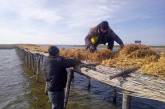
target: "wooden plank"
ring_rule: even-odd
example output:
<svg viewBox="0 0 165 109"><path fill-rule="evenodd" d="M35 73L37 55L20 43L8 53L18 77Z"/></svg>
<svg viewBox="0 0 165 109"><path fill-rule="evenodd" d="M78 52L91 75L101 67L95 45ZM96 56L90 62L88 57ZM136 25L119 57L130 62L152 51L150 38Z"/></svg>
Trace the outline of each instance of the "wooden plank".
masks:
<svg viewBox="0 0 165 109"><path fill-rule="evenodd" d="M115 74L111 76L110 75L110 79L114 79L114 78L122 76L122 77L127 76L129 76L127 75L134 72L138 69L140 68L138 67L133 67L131 68L130 68L120 72L120 73Z"/></svg>
<svg viewBox="0 0 165 109"><path fill-rule="evenodd" d="M126 93L123 93L122 105L122 109L130 109L131 101L131 96Z"/></svg>
<svg viewBox="0 0 165 109"><path fill-rule="evenodd" d="M87 68L80 68L78 72L80 72L84 75L88 76L102 82L112 86L114 86L127 91L131 92L132 97L133 96L145 98L152 99L160 101L165 102L165 87L162 86L165 86L165 81L161 80L151 79L150 77L150 80L146 78L149 78L143 75L143 78L140 76L142 78L140 78L137 76L135 77L130 75L129 77L123 78L115 78L111 80L109 79L110 75L112 75L111 73L109 74L105 74L91 70ZM115 72L113 71L116 69L110 69L109 67L109 72ZM138 73L140 72L136 72L137 75L141 75ZM144 77L146 79L143 79Z"/></svg>

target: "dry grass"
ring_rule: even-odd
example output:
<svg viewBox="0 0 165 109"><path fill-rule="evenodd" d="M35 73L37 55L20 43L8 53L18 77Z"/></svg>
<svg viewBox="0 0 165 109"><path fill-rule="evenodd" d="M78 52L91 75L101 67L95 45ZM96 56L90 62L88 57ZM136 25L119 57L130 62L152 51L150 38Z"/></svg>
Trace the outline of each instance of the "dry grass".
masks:
<svg viewBox="0 0 165 109"><path fill-rule="evenodd" d="M129 44L130 45L126 45L125 47L114 54L109 50L105 49L102 49L93 53L91 53L88 51L84 49L76 48L65 49L65 48L60 49L60 55L65 57L68 58L75 58L80 60L84 60L89 62L98 62L106 66L118 68L123 69L128 68L133 66L137 66L141 67L140 70L143 74L147 74L165 78L165 53L161 52L163 53L159 54L154 50L152 48L145 45L141 45ZM22 47L32 51L43 52L47 53L48 51L48 47L50 46L44 47L33 45L25 45Z"/></svg>
<svg viewBox="0 0 165 109"><path fill-rule="evenodd" d="M121 56L129 58L142 58L150 56L157 56L156 50L155 52L152 48L145 45L140 45L132 44L128 44L130 45L126 45L119 53L120 58Z"/></svg>
<svg viewBox="0 0 165 109"><path fill-rule="evenodd" d="M18 45L18 47L23 48L27 50L38 52L41 52L48 53L48 47L50 46L42 46L31 44L28 44L24 45Z"/></svg>
<svg viewBox="0 0 165 109"><path fill-rule="evenodd" d="M122 69L125 69L129 67L138 66L140 67L144 65L145 64L150 64L148 63L155 61L153 60L157 60L157 58L153 56L149 56L151 57L141 58L134 58L136 59L132 58L119 58L121 57L117 58L104 60L102 61L102 65L109 66L110 67L114 67Z"/></svg>
<svg viewBox="0 0 165 109"><path fill-rule="evenodd" d="M151 49L151 48L144 45L140 45L130 44L131 45L127 45L121 50L117 53L116 53L112 59L104 60L102 63L103 65L115 67L122 68L133 66L142 66L143 64L147 64L153 61L157 61L159 57L160 56L156 53L157 52Z"/></svg>
<svg viewBox="0 0 165 109"><path fill-rule="evenodd" d="M159 61L155 61L148 64L143 65L140 70L143 74L147 74L157 76L163 78L165 78L165 55L161 55L159 59L157 60Z"/></svg>
<svg viewBox="0 0 165 109"><path fill-rule="evenodd" d="M82 60L93 62L100 62L101 64L102 60L109 59L112 54L112 52L110 50L106 49L102 49L98 51L94 52L96 53L91 53L85 49L81 48L72 48L68 49L62 48L60 50L60 55L65 57L68 58L73 58L77 59ZM49 46L44 46L46 47L35 45L20 45L19 47L23 48L27 50L33 51L40 52L48 53L48 50Z"/></svg>
<svg viewBox="0 0 165 109"><path fill-rule="evenodd" d="M84 60L94 62L102 62L102 60L109 59L112 53L110 50L104 49L94 52L96 53L91 53L88 51L84 49L81 49L73 48L71 49L61 49L60 51L60 55L68 58L75 58L80 60Z"/></svg>
<svg viewBox="0 0 165 109"><path fill-rule="evenodd" d="M112 59L103 60L102 63L103 65L112 67L124 69L127 68L134 66L139 66L140 68L141 73L146 74L157 76L163 78L165 78L165 53L157 54L157 52L155 51L150 47L144 45L140 45L130 44L131 45L127 45L121 50L117 53L115 55Z"/></svg>

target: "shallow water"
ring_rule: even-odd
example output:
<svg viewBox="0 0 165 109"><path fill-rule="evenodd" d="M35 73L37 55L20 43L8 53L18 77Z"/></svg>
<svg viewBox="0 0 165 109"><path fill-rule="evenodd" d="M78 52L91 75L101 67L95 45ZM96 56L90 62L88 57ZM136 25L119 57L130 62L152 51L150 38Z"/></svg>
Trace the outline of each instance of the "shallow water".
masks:
<svg viewBox="0 0 165 109"><path fill-rule="evenodd" d="M49 109L50 107L47 96L43 93L43 89L44 89L42 81L36 82L31 73L27 73L27 70L22 67L22 62L18 57L16 53L15 49L5 50L1 49L0 52L0 109ZM90 90L91 91L87 90L88 82L88 78L84 77L77 74L75 76L74 82L72 83L68 105L68 109L120 109L121 107L121 94L117 94L117 105L113 104L112 101L112 90L110 86L106 85L94 80L91 81L91 86ZM138 98L133 97L131 104L132 109L165 109L165 103L163 103L156 101Z"/></svg>
<svg viewBox="0 0 165 109"><path fill-rule="evenodd" d="M25 90L27 86L26 82L27 80L24 76L22 72L23 72L22 68L20 67L21 63L16 54L15 50L13 49L9 50L0 50L0 109L23 109L27 107L28 107L28 102L25 97L26 93L27 94Z"/></svg>

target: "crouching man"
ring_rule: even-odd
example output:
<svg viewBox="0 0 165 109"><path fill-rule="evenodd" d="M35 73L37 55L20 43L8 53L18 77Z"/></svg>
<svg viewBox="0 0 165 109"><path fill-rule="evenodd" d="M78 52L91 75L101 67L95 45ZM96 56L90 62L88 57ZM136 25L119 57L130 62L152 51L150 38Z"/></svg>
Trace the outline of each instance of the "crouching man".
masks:
<svg viewBox="0 0 165 109"><path fill-rule="evenodd" d="M73 67L80 63L79 61L72 59L66 59L63 57L59 56L59 50L56 46L52 46L48 49L49 55L48 57L44 59L44 69L46 82L47 86L48 96L50 101L52 105L52 109L64 109L64 97L65 99L64 90L66 85L67 77L67 73L66 68Z"/></svg>
<svg viewBox="0 0 165 109"><path fill-rule="evenodd" d="M91 28L89 33L88 34L85 38L85 42L86 48L87 49L91 50L89 51L92 52L96 51L98 45L100 44L104 44L108 43L107 48L111 50L113 49L114 44L115 40L120 46L122 48L124 47L124 43L123 42L119 37L119 36L115 34L115 33L109 26L108 22L106 21L102 21L102 22L93 28Z"/></svg>

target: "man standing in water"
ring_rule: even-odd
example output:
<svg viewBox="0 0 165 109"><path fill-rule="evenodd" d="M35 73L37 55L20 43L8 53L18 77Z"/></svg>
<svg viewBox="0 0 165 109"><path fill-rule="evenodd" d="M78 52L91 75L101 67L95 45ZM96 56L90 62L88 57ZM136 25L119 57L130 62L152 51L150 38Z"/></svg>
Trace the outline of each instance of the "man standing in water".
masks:
<svg viewBox="0 0 165 109"><path fill-rule="evenodd" d="M113 31L109 26L108 22L106 21L104 21L102 22L95 27L91 29L88 35L86 36L85 41L86 49L88 49L92 52L94 52L99 44L104 44L108 43L108 44L107 48L111 50L112 50L114 45L114 41L115 41L119 44L121 48L124 46L123 42Z"/></svg>
<svg viewBox="0 0 165 109"><path fill-rule="evenodd" d="M47 86L48 94L49 99L52 104L52 109L64 109L64 90L66 85L67 77L67 73L66 68L73 67L80 63L79 61L71 59L66 59L63 57L59 56L59 50L56 46L52 46L48 49L49 55L45 60L44 63L45 63L44 66L45 77Z"/></svg>

